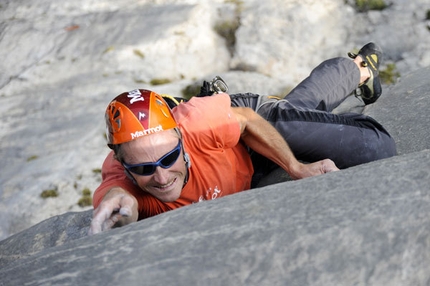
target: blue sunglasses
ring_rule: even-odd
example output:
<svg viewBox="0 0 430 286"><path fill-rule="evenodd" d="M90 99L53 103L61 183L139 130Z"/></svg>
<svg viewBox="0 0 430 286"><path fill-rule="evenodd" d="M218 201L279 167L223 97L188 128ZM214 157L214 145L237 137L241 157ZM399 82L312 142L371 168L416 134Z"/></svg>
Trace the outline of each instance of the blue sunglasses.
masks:
<svg viewBox="0 0 430 286"><path fill-rule="evenodd" d="M137 175L143 176L147 176L151 175L156 171L156 167L160 166L165 169L169 168L176 162L179 157L181 150L182 145L180 139L177 145L174 149L167 153L163 156L157 161L153 163L128 164L124 162L121 163L126 169L133 173Z"/></svg>

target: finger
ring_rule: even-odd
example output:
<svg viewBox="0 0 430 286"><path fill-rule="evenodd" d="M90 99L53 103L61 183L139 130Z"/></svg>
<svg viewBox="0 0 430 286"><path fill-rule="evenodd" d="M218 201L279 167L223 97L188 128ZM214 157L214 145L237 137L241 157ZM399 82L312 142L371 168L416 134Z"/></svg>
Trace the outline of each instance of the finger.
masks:
<svg viewBox="0 0 430 286"><path fill-rule="evenodd" d="M340 170L335 164L332 160L327 160L324 162L323 169L324 173L332 172L334 171L338 171Z"/></svg>
<svg viewBox="0 0 430 286"><path fill-rule="evenodd" d="M93 219L92 219L88 235L93 235L102 232L103 228L103 223L111 216L112 212L108 207L101 205L95 211L94 209Z"/></svg>
<svg viewBox="0 0 430 286"><path fill-rule="evenodd" d="M129 207L125 206L126 207L122 207L119 212L123 217L130 217L131 215L131 209Z"/></svg>
<svg viewBox="0 0 430 286"><path fill-rule="evenodd" d="M100 216L100 208L94 209L93 216L88 234L89 235L93 235L101 232L102 230L102 224L103 220Z"/></svg>
<svg viewBox="0 0 430 286"><path fill-rule="evenodd" d="M132 216L132 208L134 204L134 202L132 198L128 196L124 196L121 200L121 208L119 211L120 214L125 217L129 217Z"/></svg>
<svg viewBox="0 0 430 286"><path fill-rule="evenodd" d="M105 231L110 229L119 221L122 216L117 212L115 213L114 213L107 219L103 222L102 227L102 231Z"/></svg>
<svg viewBox="0 0 430 286"><path fill-rule="evenodd" d="M326 168L324 173L326 173L338 171L340 170L336 167L328 167L330 168Z"/></svg>
<svg viewBox="0 0 430 286"><path fill-rule="evenodd" d="M102 226L99 220L94 220L94 218L91 222L90 229L89 227L88 235L90 235L90 236L101 232L102 230Z"/></svg>

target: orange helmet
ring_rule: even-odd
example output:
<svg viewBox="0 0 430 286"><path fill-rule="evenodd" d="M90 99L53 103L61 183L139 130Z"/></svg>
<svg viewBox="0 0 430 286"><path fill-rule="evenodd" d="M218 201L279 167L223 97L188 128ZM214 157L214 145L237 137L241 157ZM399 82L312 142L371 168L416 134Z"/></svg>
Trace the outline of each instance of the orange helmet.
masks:
<svg viewBox="0 0 430 286"><path fill-rule="evenodd" d="M111 101L106 110L105 116L107 128L107 138L109 146L120 144L139 138L139 137L178 127L169 107L162 97L158 94L149 90L138 89L128 92L124 92Z"/></svg>

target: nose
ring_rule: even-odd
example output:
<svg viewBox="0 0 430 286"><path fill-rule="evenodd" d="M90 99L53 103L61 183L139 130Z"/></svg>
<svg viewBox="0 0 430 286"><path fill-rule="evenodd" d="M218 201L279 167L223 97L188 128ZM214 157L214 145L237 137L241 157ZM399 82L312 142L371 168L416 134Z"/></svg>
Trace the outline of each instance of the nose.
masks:
<svg viewBox="0 0 430 286"><path fill-rule="evenodd" d="M169 183L169 174L168 169L165 169L159 166L157 166L153 176L154 181L161 185Z"/></svg>

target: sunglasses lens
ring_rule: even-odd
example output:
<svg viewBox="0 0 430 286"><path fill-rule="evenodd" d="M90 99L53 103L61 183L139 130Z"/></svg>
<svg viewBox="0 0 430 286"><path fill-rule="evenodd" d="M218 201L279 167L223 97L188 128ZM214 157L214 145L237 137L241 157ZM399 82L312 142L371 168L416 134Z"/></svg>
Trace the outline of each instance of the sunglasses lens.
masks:
<svg viewBox="0 0 430 286"><path fill-rule="evenodd" d="M157 167L157 166L161 166L163 168L170 168L177 160L180 154L181 150L181 142L179 141L178 145L171 151L165 155L158 161L154 163L145 163L134 165L129 165L123 162L123 166L129 170L131 172L138 175L145 176L152 175L155 171Z"/></svg>
<svg viewBox="0 0 430 286"><path fill-rule="evenodd" d="M160 165L165 168L168 168L176 162L180 154L180 149L178 148L179 149L175 149L172 153L165 157L161 160Z"/></svg>
<svg viewBox="0 0 430 286"><path fill-rule="evenodd" d="M140 175L150 175L154 173L155 172L156 166L152 164L147 164L149 165L143 165L130 167L129 170L134 173Z"/></svg>

